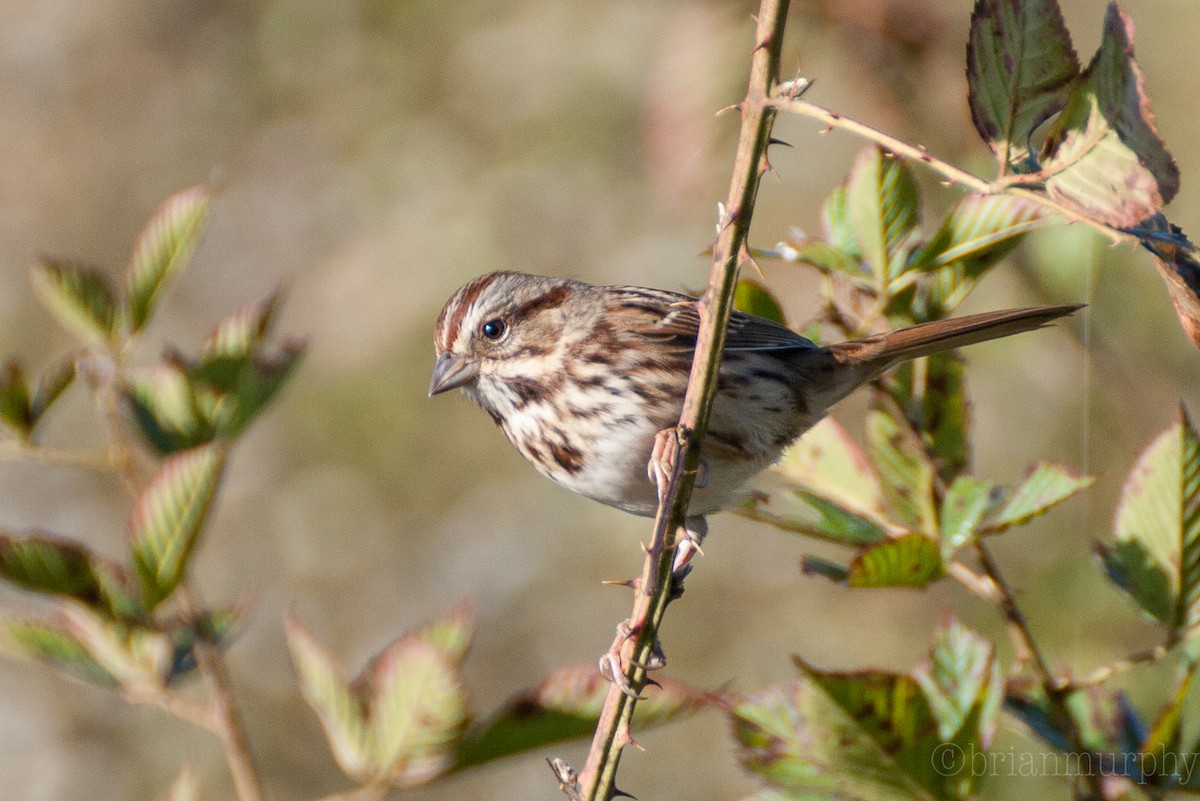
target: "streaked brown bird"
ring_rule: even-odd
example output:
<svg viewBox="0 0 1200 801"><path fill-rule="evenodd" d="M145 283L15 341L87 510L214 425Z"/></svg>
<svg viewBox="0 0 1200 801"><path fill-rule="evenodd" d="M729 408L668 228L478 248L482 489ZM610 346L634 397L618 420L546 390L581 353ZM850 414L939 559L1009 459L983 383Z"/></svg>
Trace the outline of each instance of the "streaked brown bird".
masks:
<svg viewBox="0 0 1200 801"><path fill-rule="evenodd" d="M544 475L574 492L638 515L655 514L657 492L646 472L658 433L677 424L689 376L699 323L695 298L663 290L626 286L598 286L570 279L496 271L473 280L454 293L441 312L435 331L436 364L428 390L431 396L459 387L488 413L525 458ZM777 460L786 447L822 418L832 405L895 363L1039 328L1078 309L1078 304L1004 310L932 322L823 347L774 322L738 311L732 314L706 438L702 446L703 474L691 498L690 516L695 520L728 505L750 478Z"/></svg>

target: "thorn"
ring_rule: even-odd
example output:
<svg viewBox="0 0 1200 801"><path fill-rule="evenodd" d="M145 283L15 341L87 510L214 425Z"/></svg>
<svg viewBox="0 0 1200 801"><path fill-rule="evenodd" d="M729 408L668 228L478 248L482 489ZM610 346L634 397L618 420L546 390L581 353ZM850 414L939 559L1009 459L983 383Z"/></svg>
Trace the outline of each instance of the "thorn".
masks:
<svg viewBox="0 0 1200 801"><path fill-rule="evenodd" d="M715 116L720 116L731 111L741 111L742 105L741 101L740 103L731 104L718 110Z"/></svg>
<svg viewBox="0 0 1200 801"><path fill-rule="evenodd" d="M768 145L779 145L791 148L793 146L789 143L783 140L771 136L768 140Z"/></svg>
<svg viewBox="0 0 1200 801"><path fill-rule="evenodd" d="M641 577L635 577L637 578L626 580L603 580L601 583L607 586L617 586L624 587L636 591L641 585Z"/></svg>
<svg viewBox="0 0 1200 801"><path fill-rule="evenodd" d="M614 787L613 791L612 798L626 798L633 799L633 801L637 801L636 797L630 794L619 789Z"/></svg>
<svg viewBox="0 0 1200 801"><path fill-rule="evenodd" d="M655 679L650 677L646 677L644 681L644 686L653 686L659 689L662 689L662 684Z"/></svg>

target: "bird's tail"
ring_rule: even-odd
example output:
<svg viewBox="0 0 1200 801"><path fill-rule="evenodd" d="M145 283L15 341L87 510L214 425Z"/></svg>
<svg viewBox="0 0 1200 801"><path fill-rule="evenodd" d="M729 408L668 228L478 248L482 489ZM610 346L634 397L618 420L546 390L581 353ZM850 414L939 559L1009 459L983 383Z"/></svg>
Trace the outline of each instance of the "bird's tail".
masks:
<svg viewBox="0 0 1200 801"><path fill-rule="evenodd" d="M934 321L829 346L827 350L833 358L839 378L830 389L834 397L822 398L829 406L895 363L1044 327L1054 320L1077 311L1084 304L1072 304L1004 310Z"/></svg>

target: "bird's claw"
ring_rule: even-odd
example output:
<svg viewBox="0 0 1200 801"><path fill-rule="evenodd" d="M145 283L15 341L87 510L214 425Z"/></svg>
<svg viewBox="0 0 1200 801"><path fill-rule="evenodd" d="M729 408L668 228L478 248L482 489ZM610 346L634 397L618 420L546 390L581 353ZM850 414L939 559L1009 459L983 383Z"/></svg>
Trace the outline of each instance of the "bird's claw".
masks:
<svg viewBox="0 0 1200 801"><path fill-rule="evenodd" d="M660 642L656 639L647 658L640 662L625 658L622 653L625 643L637 632L637 627L627 619L617 626L616 636L608 651L600 657L598 665L601 676L618 687L622 693L635 700L643 700L639 692L633 688L627 677L628 667L632 665L647 671L657 670L665 667L666 659Z"/></svg>

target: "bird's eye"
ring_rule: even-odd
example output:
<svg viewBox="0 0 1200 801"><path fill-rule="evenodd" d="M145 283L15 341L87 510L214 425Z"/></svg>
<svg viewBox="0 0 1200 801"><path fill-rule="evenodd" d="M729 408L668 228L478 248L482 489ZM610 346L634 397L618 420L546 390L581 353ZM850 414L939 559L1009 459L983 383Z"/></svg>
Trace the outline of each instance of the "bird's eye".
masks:
<svg viewBox="0 0 1200 801"><path fill-rule="evenodd" d="M502 319L492 319L483 323L480 329L481 335L487 339L495 341L503 337L507 329L507 325Z"/></svg>

